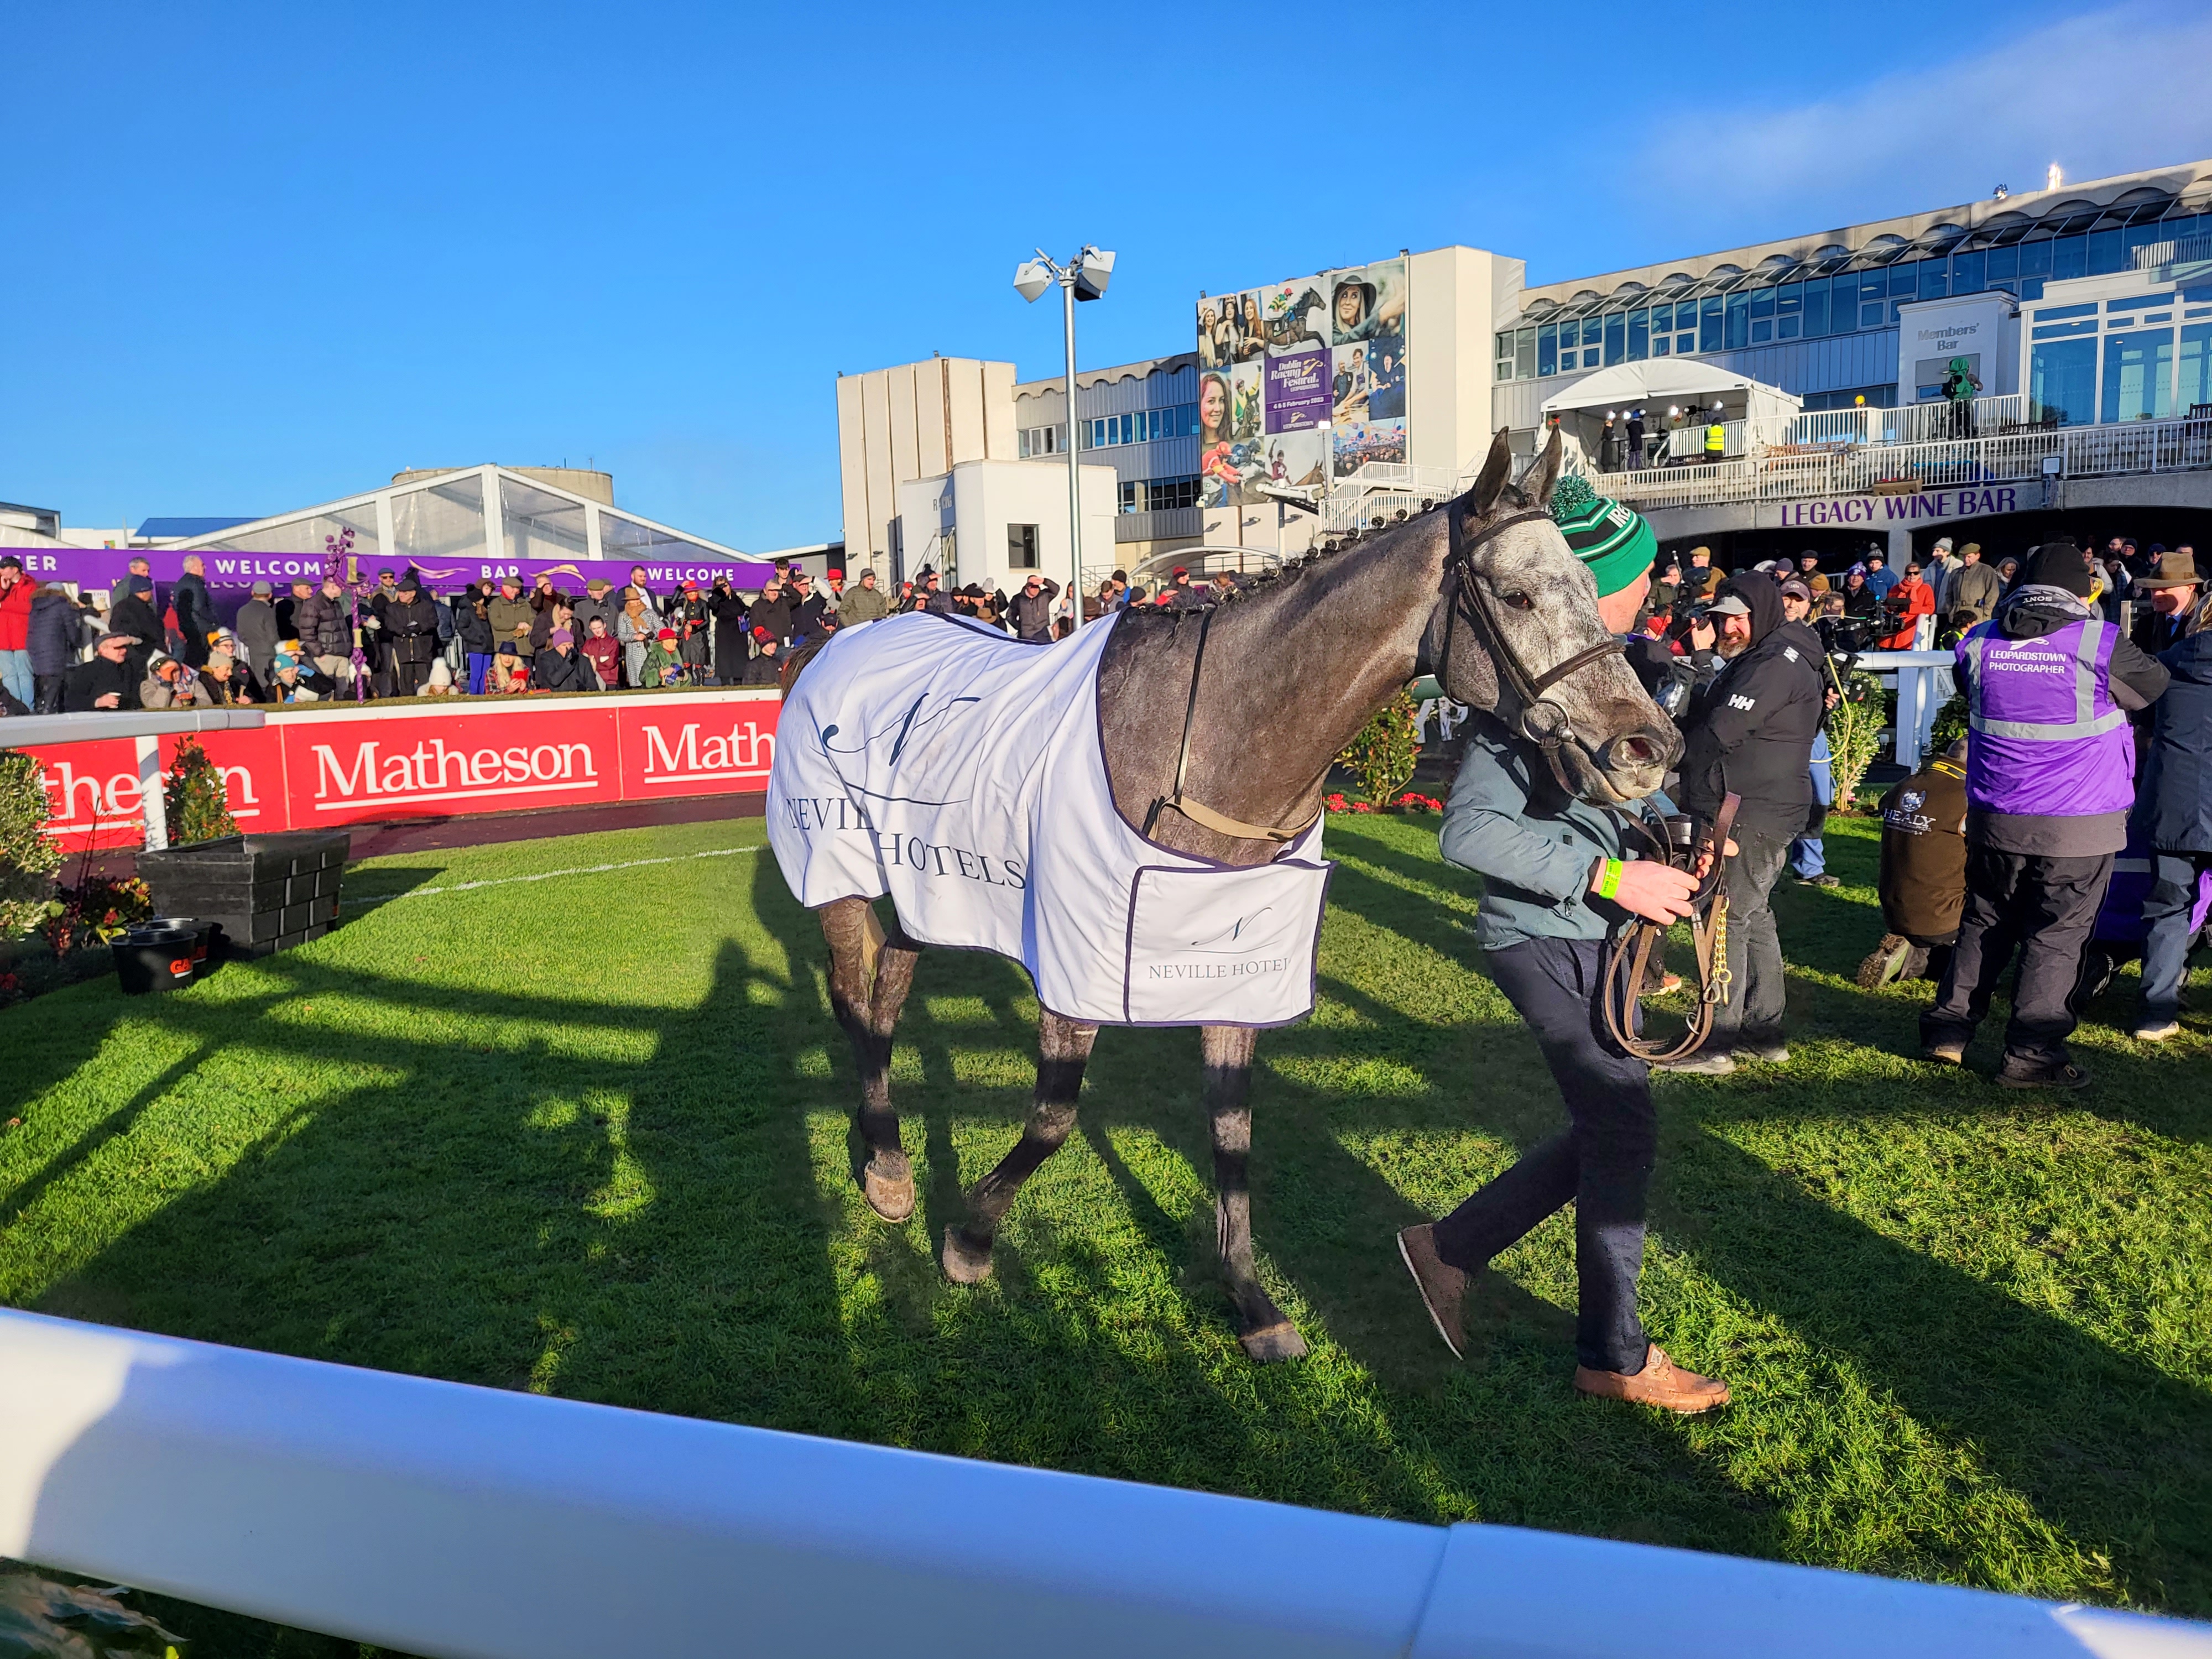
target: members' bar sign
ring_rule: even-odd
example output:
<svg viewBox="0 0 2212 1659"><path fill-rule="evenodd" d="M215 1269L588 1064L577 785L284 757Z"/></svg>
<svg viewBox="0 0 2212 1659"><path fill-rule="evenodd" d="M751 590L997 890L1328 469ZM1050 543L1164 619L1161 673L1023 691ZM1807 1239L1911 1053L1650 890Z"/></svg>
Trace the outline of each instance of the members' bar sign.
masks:
<svg viewBox="0 0 2212 1659"><path fill-rule="evenodd" d="M1921 492L1916 494L1851 496L1782 503L1779 525L1784 528L1888 524L2010 513L2021 510L2016 487L2004 486Z"/></svg>

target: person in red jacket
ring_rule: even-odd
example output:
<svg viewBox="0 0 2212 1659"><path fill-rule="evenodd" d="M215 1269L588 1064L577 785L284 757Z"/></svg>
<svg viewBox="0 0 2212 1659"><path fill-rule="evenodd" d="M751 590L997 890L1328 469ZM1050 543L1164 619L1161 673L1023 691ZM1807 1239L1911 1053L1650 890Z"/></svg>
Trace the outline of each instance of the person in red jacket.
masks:
<svg viewBox="0 0 2212 1659"><path fill-rule="evenodd" d="M38 584L26 575L20 559L13 555L0 558L0 684L21 708L9 713L28 713L37 699L29 651L29 629L32 605Z"/></svg>
<svg viewBox="0 0 2212 1659"><path fill-rule="evenodd" d="M1922 567L1917 562L1909 562L1902 576L1882 602L1883 611L1899 623L1899 631L1881 641L1881 648L1890 650L1908 650L1913 648L1918 617L1934 613L1936 605L1934 590L1922 577Z"/></svg>

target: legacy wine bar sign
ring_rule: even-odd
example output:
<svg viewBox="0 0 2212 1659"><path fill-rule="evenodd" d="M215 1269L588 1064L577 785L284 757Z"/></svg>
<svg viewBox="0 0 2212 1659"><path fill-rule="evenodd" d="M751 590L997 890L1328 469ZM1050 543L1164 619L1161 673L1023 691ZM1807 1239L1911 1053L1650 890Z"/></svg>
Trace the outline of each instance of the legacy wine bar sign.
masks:
<svg viewBox="0 0 2212 1659"><path fill-rule="evenodd" d="M1779 527L1881 526L2014 512L2042 505L2040 489L2029 492L2016 484L1902 494L1838 497L1780 503L1772 507Z"/></svg>

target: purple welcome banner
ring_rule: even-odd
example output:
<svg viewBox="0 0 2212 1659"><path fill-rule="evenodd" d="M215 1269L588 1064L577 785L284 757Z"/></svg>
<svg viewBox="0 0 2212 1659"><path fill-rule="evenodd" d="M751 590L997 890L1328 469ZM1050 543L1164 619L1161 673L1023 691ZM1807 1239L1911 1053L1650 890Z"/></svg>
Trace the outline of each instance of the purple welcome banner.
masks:
<svg viewBox="0 0 2212 1659"><path fill-rule="evenodd" d="M468 558L416 562L413 567L431 591L443 596L477 580L514 575L527 587L543 573L564 592L580 592L592 577L602 577L617 588L628 583L633 563L646 569L647 586L659 593L672 591L689 580L708 587L717 576L726 576L738 590L757 591L773 572L766 562L709 562L524 559L500 562ZM40 580L70 583L82 590L112 587L136 557L145 559L166 602L168 590L183 573L184 551L177 550L79 550L42 548L0 548L0 556L20 558L27 574ZM269 580L281 591L294 580L319 580L325 563L316 553L239 553L207 550L199 551L210 591L247 590L255 580ZM386 568L397 574L408 567L405 560L358 556L359 569L370 580Z"/></svg>

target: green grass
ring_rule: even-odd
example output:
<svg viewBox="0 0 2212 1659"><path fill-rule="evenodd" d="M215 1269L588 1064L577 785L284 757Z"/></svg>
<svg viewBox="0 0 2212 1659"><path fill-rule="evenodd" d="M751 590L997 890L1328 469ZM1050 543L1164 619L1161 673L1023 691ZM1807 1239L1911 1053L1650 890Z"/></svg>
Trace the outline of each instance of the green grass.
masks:
<svg viewBox="0 0 2212 1659"><path fill-rule="evenodd" d="M1393 1230L1449 1206L1564 1115L1534 1045L1480 970L1474 882L1437 860L1432 820L1339 820L1316 1018L1263 1038L1255 1087L1256 1231L1272 1287L1314 1344L1307 1361L1261 1370L1243 1358L1217 1281L1195 1033L1107 1031L1089 1075L1079 1133L1022 1194L985 1288L953 1288L935 1270L930 1243L1016 1133L1033 1077L1035 1003L1018 967L969 953L925 957L894 1063L922 1202L906 1227L873 1219L849 1179L852 1065L826 1009L822 941L764 853L684 856L760 842L758 823L705 824L383 860L349 874L345 927L319 943L165 999L124 1000L109 979L0 1014L0 1061L24 1121L0 1141L0 1299L66 1316L465 1382L1432 1522L1493 1521L2212 1615L2212 1054L2201 1031L2154 1052L2118 1036L2134 979L2095 1009L2079 1043L2100 1081L2080 1098L2018 1095L1908 1060L1924 987L1866 996L1848 976L1880 933L1868 826L1833 821L1827 839L1844 889L1781 894L1796 1060L1717 1082L1662 1082L1662 1142L1644 1302L1655 1339L1738 1390L1726 1412L1688 1422L1571 1395L1571 1217L1556 1217L1504 1258L1480 1292L1467 1364L1436 1342L1395 1255ZM463 890L459 885L644 857L678 862Z"/></svg>

